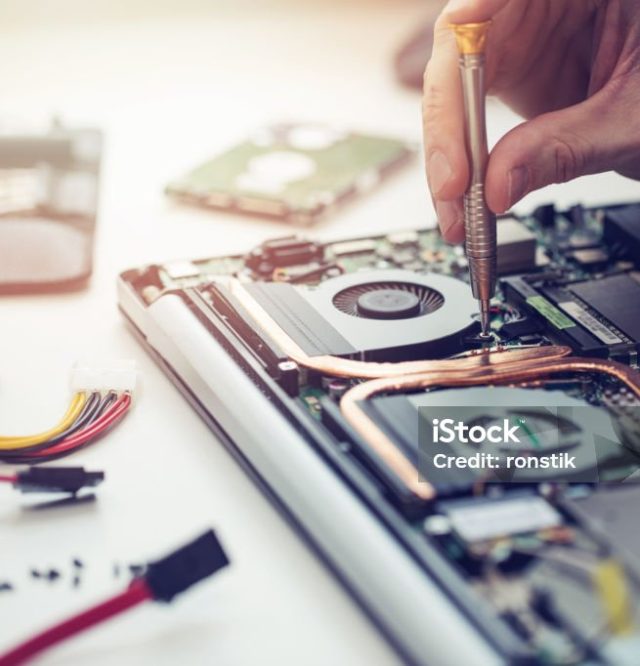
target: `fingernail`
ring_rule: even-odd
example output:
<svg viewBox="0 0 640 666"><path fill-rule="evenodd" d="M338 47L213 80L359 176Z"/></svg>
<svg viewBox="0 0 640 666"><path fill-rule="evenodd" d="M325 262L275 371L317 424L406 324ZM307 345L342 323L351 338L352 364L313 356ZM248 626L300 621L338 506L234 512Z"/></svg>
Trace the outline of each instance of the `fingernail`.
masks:
<svg viewBox="0 0 640 666"><path fill-rule="evenodd" d="M452 175L452 171L449 162L443 152L439 150L435 150L429 158L428 165L428 176L429 182L433 196L437 198L439 193L446 184Z"/></svg>
<svg viewBox="0 0 640 666"><path fill-rule="evenodd" d="M436 202L436 211L438 218L438 223L440 227L442 235L446 240L452 240L452 242L458 242L458 238L463 234L464 221L463 216L463 209L460 201L442 201Z"/></svg>
<svg viewBox="0 0 640 666"><path fill-rule="evenodd" d="M449 0L445 8L450 11L455 10L468 6L469 2L468 0Z"/></svg>
<svg viewBox="0 0 640 666"><path fill-rule="evenodd" d="M508 198L509 202L508 207L511 207L527 194L529 186L529 171L527 167L523 166L514 167L509 173L508 180Z"/></svg>

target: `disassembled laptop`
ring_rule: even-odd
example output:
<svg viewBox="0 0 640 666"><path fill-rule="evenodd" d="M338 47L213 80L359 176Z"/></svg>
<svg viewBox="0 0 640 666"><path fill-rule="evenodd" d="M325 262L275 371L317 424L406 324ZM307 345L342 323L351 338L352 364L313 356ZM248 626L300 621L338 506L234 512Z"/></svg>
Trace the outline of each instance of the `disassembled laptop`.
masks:
<svg viewBox="0 0 640 666"><path fill-rule="evenodd" d="M640 329L640 204L558 210L546 205L527 217L506 216L498 221L499 296L493 302L491 344L480 341L477 308L467 284L467 263L461 248L446 245L435 230L419 230L324 244L292 237L267 242L246 254L152 265L123 272L119 282L119 305L145 346L223 442L324 559L409 661L428 664L497 663L636 663L639 651L640 547L636 518L640 489L633 481L640 457L640 376L637 371ZM428 474L433 458L420 431L424 410L449 405L476 409L475 422L488 428L498 417L519 418L528 406L571 409L554 422L558 438L532 439L522 449L531 460L568 451L577 462L573 472L560 478L553 469L524 469L515 483L490 482L483 470L453 467ZM604 437L595 457L584 454L586 423L591 419L615 423L614 434ZM460 441L452 442L452 455L460 451Z"/></svg>

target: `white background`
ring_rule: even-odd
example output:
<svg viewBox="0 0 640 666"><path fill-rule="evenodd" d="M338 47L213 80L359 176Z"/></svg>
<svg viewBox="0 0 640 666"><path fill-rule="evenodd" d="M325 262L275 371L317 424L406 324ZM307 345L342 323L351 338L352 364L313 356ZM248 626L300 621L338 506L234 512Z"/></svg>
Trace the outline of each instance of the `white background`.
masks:
<svg viewBox="0 0 640 666"><path fill-rule="evenodd" d="M39 431L57 420L69 400L68 375L78 358L136 358L141 368L142 388L134 410L114 433L67 462L107 471L95 505L41 513L21 509L22 498L8 488L0 488L0 580L12 580L17 591L0 595L0 648L122 587L112 574L113 562L133 562L155 557L211 525L217 529L234 562L232 567L167 608L143 607L48 654L40 663L73 665L298 663L312 664L397 663L396 656L345 593L260 494L129 334L116 308L115 281L119 270L163 259L198 257L246 250L268 237L290 232L284 225L185 208L166 201L161 191L168 180L264 124L284 120L318 120L420 140L420 95L400 88L392 79L391 58L395 48L429 10L428 3L413 1L288 1L167 2L4 0L0 6L0 118L40 118L58 112L66 121L98 125L107 133L95 273L89 290L75 295L0 298L0 426L2 434ZM434 224L420 160L369 197L350 206L310 233L327 238ZM639 186L609 173L532 195L520 208L555 199L562 204L639 198ZM493 141L517 120L495 103L489 111ZM64 578L52 585L28 578L30 567L59 567ZM87 565L80 590L70 590L70 558L80 556Z"/></svg>

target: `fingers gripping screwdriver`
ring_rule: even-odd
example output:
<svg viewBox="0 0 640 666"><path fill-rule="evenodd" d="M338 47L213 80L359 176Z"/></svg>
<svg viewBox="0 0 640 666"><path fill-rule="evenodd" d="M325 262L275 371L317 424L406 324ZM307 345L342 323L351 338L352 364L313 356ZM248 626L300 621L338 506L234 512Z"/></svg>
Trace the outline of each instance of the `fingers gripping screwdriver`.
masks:
<svg viewBox="0 0 640 666"><path fill-rule="evenodd" d="M490 337L490 301L495 292L497 268L496 218L486 204L484 187L488 157L485 109L484 55L487 35L490 26L489 22L450 25L455 34L459 55L459 62L463 92L465 113L465 131L466 145L471 171L468 188L464 197L465 250L469 265L472 294L479 301L483 337Z"/></svg>

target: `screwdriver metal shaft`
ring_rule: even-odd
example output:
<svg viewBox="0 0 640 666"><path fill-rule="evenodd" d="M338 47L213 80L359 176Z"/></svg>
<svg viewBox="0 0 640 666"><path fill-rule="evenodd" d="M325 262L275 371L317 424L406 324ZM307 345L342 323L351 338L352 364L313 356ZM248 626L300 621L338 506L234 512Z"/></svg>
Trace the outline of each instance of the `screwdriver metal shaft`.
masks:
<svg viewBox="0 0 640 666"><path fill-rule="evenodd" d="M451 25L456 37L464 101L466 146L471 170L468 188L464 197L465 250L469 265L471 289L474 297L479 300L482 331L483 337L490 337L490 301L495 292L497 268L496 218L486 204L484 187L488 157L485 109L485 87L484 74L486 37L491 21L482 23Z"/></svg>

